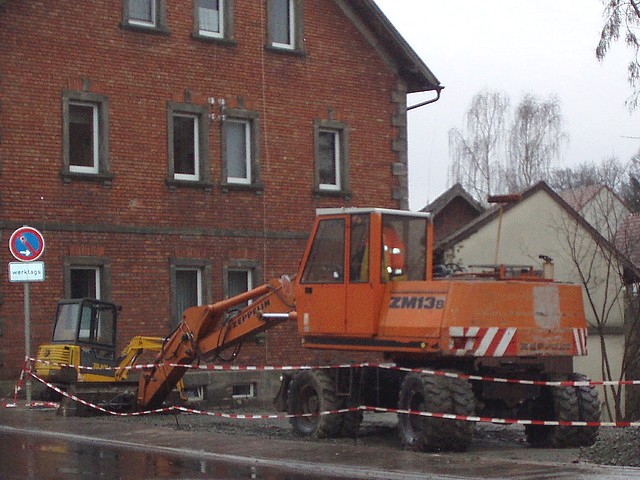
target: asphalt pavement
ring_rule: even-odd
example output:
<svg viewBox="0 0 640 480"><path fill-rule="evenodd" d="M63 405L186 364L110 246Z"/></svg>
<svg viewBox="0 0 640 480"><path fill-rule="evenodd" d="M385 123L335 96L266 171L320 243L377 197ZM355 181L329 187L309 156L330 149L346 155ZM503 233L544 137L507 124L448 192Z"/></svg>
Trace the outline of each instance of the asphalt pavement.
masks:
<svg viewBox="0 0 640 480"><path fill-rule="evenodd" d="M88 417L64 417L49 409L32 409L19 404L14 408L0 407L0 432L27 434L54 439L62 439L99 444L138 451L151 451L210 461L221 461L261 467L272 467L342 478L393 479L443 478L471 479L482 478L493 479L572 478L627 479L640 477L640 469L602 466L576 462L575 452L559 451L552 461L527 460L527 449L521 448L516 455L505 450L487 454L486 449L476 448L466 453L433 454L404 451L397 445L367 445L357 440L334 442L297 441L294 436L289 439L273 439L243 434L226 434L202 430L184 430L168 427L166 418L157 424L137 418L125 418L108 416Z"/></svg>

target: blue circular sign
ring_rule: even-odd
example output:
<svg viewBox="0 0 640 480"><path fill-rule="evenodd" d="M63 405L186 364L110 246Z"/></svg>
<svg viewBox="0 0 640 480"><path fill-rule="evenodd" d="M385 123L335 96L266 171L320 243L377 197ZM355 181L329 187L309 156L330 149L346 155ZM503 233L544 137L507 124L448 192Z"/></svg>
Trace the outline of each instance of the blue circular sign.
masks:
<svg viewBox="0 0 640 480"><path fill-rule="evenodd" d="M9 240L9 248L11 253L17 260L26 262L36 260L41 256L44 251L45 243L42 234L34 228L28 226L24 226L15 230L12 234Z"/></svg>

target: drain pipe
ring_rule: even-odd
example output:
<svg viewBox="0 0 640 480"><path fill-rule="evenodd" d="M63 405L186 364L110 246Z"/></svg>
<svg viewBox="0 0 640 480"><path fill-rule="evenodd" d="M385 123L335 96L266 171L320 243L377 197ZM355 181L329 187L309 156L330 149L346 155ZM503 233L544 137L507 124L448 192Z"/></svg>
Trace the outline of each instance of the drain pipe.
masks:
<svg viewBox="0 0 640 480"><path fill-rule="evenodd" d="M421 107L429 104L434 103L440 99L441 93L441 91L445 88L442 86L438 86L436 89L437 96L435 98L407 107L407 111Z"/></svg>

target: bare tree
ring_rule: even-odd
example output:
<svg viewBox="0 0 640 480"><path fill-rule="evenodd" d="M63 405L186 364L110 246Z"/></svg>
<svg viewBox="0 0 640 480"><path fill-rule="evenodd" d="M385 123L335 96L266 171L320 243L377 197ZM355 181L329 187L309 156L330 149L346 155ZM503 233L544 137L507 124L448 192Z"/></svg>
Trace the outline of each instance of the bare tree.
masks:
<svg viewBox="0 0 640 480"><path fill-rule="evenodd" d="M617 157L613 156L603 159L600 164L589 162L582 163L574 167L551 170L545 181L556 191L560 191L595 185L607 185L622 199L630 210L635 213L640 212L640 151L626 164L621 162Z"/></svg>
<svg viewBox="0 0 640 480"><path fill-rule="evenodd" d="M617 42L622 36L626 45L632 49L633 53L628 65L628 81L633 91L632 95L627 99L627 105L630 110L636 110L640 97L640 40L636 33L640 25L640 0L602 0L606 7L603 14L605 21L596 50L596 56L601 62L610 49L612 43Z"/></svg>
<svg viewBox="0 0 640 480"><path fill-rule="evenodd" d="M562 143L567 137L562 128L561 110L559 100L554 95L545 101L541 101L531 94L526 94L515 109L512 126L509 131L508 144L508 156L509 162L505 182L510 191L518 191L548 177L553 163L558 160Z"/></svg>
<svg viewBox="0 0 640 480"><path fill-rule="evenodd" d="M561 147L566 137L562 129L562 120L559 101L555 96L543 101L530 94L524 96L512 114L509 109L510 102L505 93L491 92L485 90L475 95L466 114L466 126L464 130L452 128L449 133L449 144L451 160L449 171L449 184L459 183L479 201L484 202L488 195L521 190L548 176L551 166L558 160Z"/></svg>
<svg viewBox="0 0 640 480"><path fill-rule="evenodd" d="M628 206L633 212L638 213L640 212L640 152L638 152L630 161L628 165L628 173L627 182L623 183L620 194Z"/></svg>
<svg viewBox="0 0 640 480"><path fill-rule="evenodd" d="M449 147L452 160L450 165L449 178L451 184L459 183L478 199L482 200L495 192L497 179L496 172L501 169L500 149L505 135L505 115L509 105L509 100L505 94L500 92L490 92L485 90L475 95L466 114L466 126L465 131L456 128L452 128L449 133Z"/></svg>
<svg viewBox="0 0 640 480"><path fill-rule="evenodd" d="M583 228L577 218L565 215L556 227L559 239L574 271L572 275L582 284L591 325L596 330L601 354L601 376L606 381L622 381L625 377L629 360L629 342L625 346L620 365L616 364L611 352L607 334L609 327L616 326L618 321L625 316L625 308L627 304L627 291L625 285L625 266L630 264L608 238L593 231ZM624 390L622 384L612 384L604 388L604 403L610 419L623 420L623 408ZM619 366L619 374L615 372Z"/></svg>

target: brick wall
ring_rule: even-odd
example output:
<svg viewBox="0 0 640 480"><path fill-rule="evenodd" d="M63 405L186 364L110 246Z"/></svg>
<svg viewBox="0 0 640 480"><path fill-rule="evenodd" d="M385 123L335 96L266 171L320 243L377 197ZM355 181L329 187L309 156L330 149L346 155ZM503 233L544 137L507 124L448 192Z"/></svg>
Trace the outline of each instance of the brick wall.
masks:
<svg viewBox="0 0 640 480"><path fill-rule="evenodd" d="M192 39L192 1L167 2L168 36L121 29L121 2L95 0L88 9L84 2L5 2L0 11L0 217L4 242L14 228L26 223L42 230L47 243L45 255L46 282L31 285L32 348L49 339L56 301L63 296L63 261L68 256L100 254L108 259L111 269L111 299L123 306L119 335L119 347L136 334L166 334L170 309L169 257L204 259L212 261L212 299L222 297L222 265L228 258L255 260L266 278L296 271L315 208L348 205L398 208L402 201L392 193L406 187L406 178L392 175L392 165L399 160L394 141L407 139L403 127L393 126L399 108L392 96L403 84L332 1L304 0L305 56L265 50L264 1L235 1L235 43L223 44ZM259 113L262 191L225 191L221 186L220 122L212 121L209 130L211 188L167 187L167 102L175 101L207 106L207 98L224 99L228 108L241 106ZM106 182L62 179L62 92L68 90L94 93L108 97L110 161L113 178ZM313 196L313 121L330 118L347 124L350 138L349 168L351 199ZM0 378L16 378L24 355L22 284L9 284L5 267L0 270L0 359ZM267 333L264 345L246 345L243 361L285 363L336 358L327 352L303 352L294 325L282 325ZM12 260L6 247L0 255L5 264Z"/></svg>

